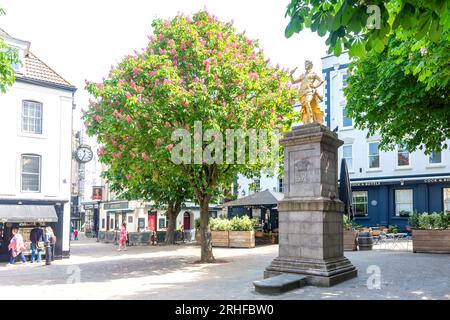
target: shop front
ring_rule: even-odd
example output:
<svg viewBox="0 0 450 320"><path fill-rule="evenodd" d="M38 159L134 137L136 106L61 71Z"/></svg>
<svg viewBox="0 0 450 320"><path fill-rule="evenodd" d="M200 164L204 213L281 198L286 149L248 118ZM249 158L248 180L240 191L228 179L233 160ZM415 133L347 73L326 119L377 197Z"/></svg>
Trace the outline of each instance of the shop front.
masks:
<svg viewBox="0 0 450 320"><path fill-rule="evenodd" d="M351 181L353 197L353 205L355 218L355 222L360 225L371 227L376 226L398 226L401 230L405 229L408 223L408 218L410 214L416 211L420 213L426 212L430 213L435 212L450 212L450 177L433 177L417 178L406 177L398 179L379 179L375 181L370 180L358 181Z"/></svg>
<svg viewBox="0 0 450 320"><path fill-rule="evenodd" d="M57 239L55 246L54 258L59 259L69 256L69 249L63 250L63 243L64 237L68 236L68 229L65 233L64 214L64 204L46 201L0 201L0 261L7 261L9 256L8 245L12 236L12 228L19 228L19 232L23 237L27 244L27 248L25 252L26 256L30 255L31 250L29 238L31 230L36 227L43 228L47 226L51 226Z"/></svg>
<svg viewBox="0 0 450 320"><path fill-rule="evenodd" d="M99 226L100 206L100 201L95 201L93 202L86 202L82 204L84 211L84 221L80 228L84 232L86 237L94 238L98 237Z"/></svg>

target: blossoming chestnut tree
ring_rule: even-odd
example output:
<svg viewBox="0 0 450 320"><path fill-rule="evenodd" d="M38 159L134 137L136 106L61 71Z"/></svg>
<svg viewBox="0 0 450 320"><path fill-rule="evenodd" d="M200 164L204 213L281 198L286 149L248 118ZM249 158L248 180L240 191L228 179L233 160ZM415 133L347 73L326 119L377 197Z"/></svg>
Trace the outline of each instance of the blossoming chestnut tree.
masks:
<svg viewBox="0 0 450 320"><path fill-rule="evenodd" d="M225 189L229 188L237 174L258 175L265 166L270 165L259 160L250 162L216 161L195 161L177 164L171 161L173 149L177 142L172 139L174 130L183 128L191 133L200 122L204 133L211 128L224 134L226 130L251 129L283 132L290 128L294 117L293 105L296 92L290 85L288 72L271 66L256 41L251 40L228 23L223 23L203 9L191 17L180 15L165 21L158 19L152 22L154 33L150 35L148 47L127 57L111 70L109 76L100 83L88 83L86 88L95 98L83 116L88 133L96 136L103 147L100 151L100 159L111 168L108 178L113 181L117 179L125 189L131 186L138 189L145 177L152 177L155 188L164 179L183 185L188 185L200 207L201 262L214 262L209 224L209 203ZM213 135L206 137L193 136L194 144L201 140L202 151L217 155L217 150L208 150L208 144L219 142L221 138ZM260 148L259 152L270 153L273 148ZM278 149L274 153L277 158L280 154Z"/></svg>

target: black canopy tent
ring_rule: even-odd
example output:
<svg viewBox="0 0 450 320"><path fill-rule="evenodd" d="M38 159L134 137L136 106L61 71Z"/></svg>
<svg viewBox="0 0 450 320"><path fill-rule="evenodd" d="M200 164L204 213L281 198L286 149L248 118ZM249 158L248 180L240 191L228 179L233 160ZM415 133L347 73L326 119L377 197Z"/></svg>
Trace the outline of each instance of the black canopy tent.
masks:
<svg viewBox="0 0 450 320"><path fill-rule="evenodd" d="M345 204L344 214L348 215L349 220L353 220L353 213L352 194L350 181L348 169L346 161L344 158L342 158L341 165L339 184L339 199Z"/></svg>

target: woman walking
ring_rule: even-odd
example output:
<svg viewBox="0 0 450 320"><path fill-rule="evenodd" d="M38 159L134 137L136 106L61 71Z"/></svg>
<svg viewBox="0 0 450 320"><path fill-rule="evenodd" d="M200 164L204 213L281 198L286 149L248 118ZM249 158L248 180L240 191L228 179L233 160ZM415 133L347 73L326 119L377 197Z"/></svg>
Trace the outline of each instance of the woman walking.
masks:
<svg viewBox="0 0 450 320"><path fill-rule="evenodd" d="M45 245L46 247L49 246L48 255L49 253L49 259L50 261L54 261L54 248L56 241L56 237L54 234L53 229L49 226L48 225L45 229L44 238Z"/></svg>
<svg viewBox="0 0 450 320"><path fill-rule="evenodd" d="M19 256L19 257L22 262L22 263L26 263L26 259L23 253L26 249L25 243L21 234L18 233L18 228L13 228L12 230L12 234L13 236L10 241L8 248L10 252L10 264L14 264L17 256Z"/></svg>
<svg viewBox="0 0 450 320"><path fill-rule="evenodd" d="M119 243L119 247L118 251L121 251L123 247L124 252L125 251L127 250L126 247L127 235L126 224L125 221L122 225L120 233Z"/></svg>

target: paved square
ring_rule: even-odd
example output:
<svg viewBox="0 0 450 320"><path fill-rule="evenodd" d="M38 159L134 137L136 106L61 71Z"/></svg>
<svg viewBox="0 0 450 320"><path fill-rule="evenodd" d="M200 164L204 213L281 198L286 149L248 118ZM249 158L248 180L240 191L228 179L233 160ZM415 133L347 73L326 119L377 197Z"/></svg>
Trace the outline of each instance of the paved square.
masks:
<svg viewBox="0 0 450 320"><path fill-rule="evenodd" d="M182 245L150 247L129 247L126 252L117 252L117 246L99 243L89 238L72 242L71 258L55 262L50 266L29 264L8 266L4 263L0 266L0 299L33 299L37 297L45 299L220 299L450 299L450 255L416 254L411 252L378 250L368 251L346 252L345 254L358 269L358 277L330 288L307 287L276 296L268 296L255 293L252 281L262 279L264 269L277 254L278 245L263 246L252 249L227 249L213 248L216 258L225 259L226 263L207 265L193 264L199 258L200 247L192 245ZM381 273L381 289L368 289L367 282L372 273L367 273L368 268L376 270L378 266Z"/></svg>

